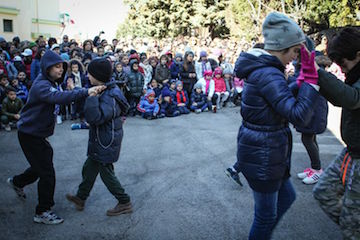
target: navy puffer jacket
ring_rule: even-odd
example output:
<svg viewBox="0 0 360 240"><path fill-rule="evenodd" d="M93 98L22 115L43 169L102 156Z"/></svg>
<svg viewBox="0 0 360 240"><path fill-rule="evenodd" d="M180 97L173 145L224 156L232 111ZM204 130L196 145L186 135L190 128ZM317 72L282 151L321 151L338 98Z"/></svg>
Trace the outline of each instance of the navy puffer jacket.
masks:
<svg viewBox="0 0 360 240"><path fill-rule="evenodd" d="M260 49L253 49L248 53L242 53L237 60L235 68L236 75L241 79L246 78L244 88L242 93L241 114L243 119L243 123L239 130L238 137L238 149L237 156L240 169L248 181L251 188L259 192L273 192L278 190L281 185L282 180L290 177L290 163L292 143L292 135L287 123L290 122L297 126L306 126L311 119L313 112L313 108L318 101L319 95L315 88L305 82L300 89L297 98L294 97L287 84L284 74L284 67L277 57L270 55L265 51Z"/></svg>
<svg viewBox="0 0 360 240"><path fill-rule="evenodd" d="M87 98L85 103L84 110L86 120L90 125L88 148L88 157L94 160L104 163L112 163L117 161L119 157L123 135L122 120L121 118L128 112L129 105L126 99L123 95L121 91L115 83L108 85L106 90L99 96L92 96Z"/></svg>

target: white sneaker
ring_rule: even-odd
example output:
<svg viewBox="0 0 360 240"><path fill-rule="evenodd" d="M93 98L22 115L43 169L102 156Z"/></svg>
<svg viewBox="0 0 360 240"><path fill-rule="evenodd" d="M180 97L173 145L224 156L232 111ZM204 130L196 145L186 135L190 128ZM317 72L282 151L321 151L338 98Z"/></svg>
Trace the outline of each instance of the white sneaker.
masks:
<svg viewBox="0 0 360 240"><path fill-rule="evenodd" d="M302 172L297 174L298 178L303 179L307 177L308 177L308 176L311 172L316 171L311 168L307 168Z"/></svg>
<svg viewBox="0 0 360 240"><path fill-rule="evenodd" d="M195 113L201 113L201 109L197 109L196 108Z"/></svg>
<svg viewBox="0 0 360 240"><path fill-rule="evenodd" d="M62 116L61 115L57 115L56 119L57 123L58 124L62 124Z"/></svg>
<svg viewBox="0 0 360 240"><path fill-rule="evenodd" d="M302 182L305 184L313 184L317 183L321 176L323 172L323 170L321 169L319 170L313 170L313 172L309 174L306 178L304 178Z"/></svg>
<svg viewBox="0 0 360 240"><path fill-rule="evenodd" d="M5 126L5 131L10 132L11 130L11 128L9 124L8 124L6 125Z"/></svg>
<svg viewBox="0 0 360 240"><path fill-rule="evenodd" d="M36 214L33 219L35 223L41 223L51 225L59 224L65 221L61 218L51 211L49 210L45 212L44 212L41 214L40 215Z"/></svg>

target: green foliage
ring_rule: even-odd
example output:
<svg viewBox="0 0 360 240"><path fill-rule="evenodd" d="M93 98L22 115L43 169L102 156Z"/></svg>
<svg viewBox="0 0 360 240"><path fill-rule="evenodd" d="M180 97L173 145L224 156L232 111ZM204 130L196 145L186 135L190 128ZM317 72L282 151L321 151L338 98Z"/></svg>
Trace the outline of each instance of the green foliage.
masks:
<svg viewBox="0 0 360 240"><path fill-rule="evenodd" d="M142 37L148 36L157 38L174 37L180 35L196 35L201 33L213 37L232 37L249 39L260 37L261 33L261 26L264 19L269 12L278 11L285 13L294 19L303 27L306 32L311 33L326 29L332 27L337 27L349 25L360 25L360 21L356 15L360 10L360 0L248 0L126 0L125 3L129 4L130 8L127 19L118 27L117 36L126 36L128 35Z"/></svg>

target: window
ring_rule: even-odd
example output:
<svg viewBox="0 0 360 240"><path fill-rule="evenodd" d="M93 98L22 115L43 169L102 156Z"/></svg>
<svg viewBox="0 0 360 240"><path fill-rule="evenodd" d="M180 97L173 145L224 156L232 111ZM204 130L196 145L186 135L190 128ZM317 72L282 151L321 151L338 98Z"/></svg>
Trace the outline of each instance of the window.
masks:
<svg viewBox="0 0 360 240"><path fill-rule="evenodd" d="M13 22L12 20L4 19L3 22L3 26L4 32L13 32Z"/></svg>

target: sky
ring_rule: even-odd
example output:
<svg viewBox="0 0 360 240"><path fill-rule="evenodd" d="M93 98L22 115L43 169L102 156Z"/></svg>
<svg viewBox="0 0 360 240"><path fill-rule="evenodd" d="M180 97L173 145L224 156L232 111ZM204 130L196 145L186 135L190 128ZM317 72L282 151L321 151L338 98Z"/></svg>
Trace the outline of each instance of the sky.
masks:
<svg viewBox="0 0 360 240"><path fill-rule="evenodd" d="M60 8L60 13L67 13L70 15L70 19L74 19L74 24L67 24L63 34L67 34L71 38L79 38L82 40L89 39L93 39L95 35L98 35L101 30L106 33L100 37L111 41L116 35L117 26L124 21L127 15L127 7L122 0L59 0Z"/></svg>

